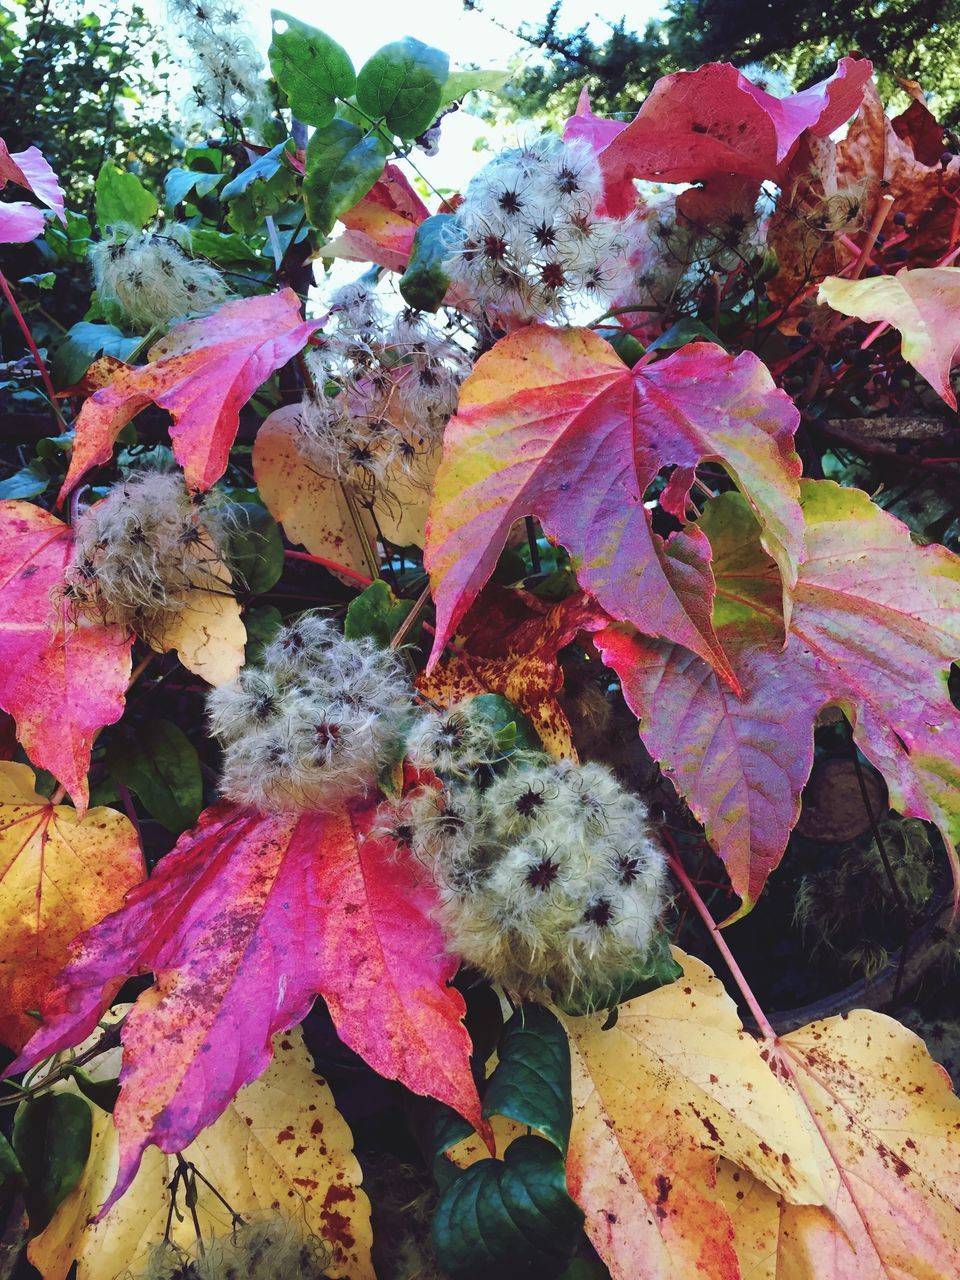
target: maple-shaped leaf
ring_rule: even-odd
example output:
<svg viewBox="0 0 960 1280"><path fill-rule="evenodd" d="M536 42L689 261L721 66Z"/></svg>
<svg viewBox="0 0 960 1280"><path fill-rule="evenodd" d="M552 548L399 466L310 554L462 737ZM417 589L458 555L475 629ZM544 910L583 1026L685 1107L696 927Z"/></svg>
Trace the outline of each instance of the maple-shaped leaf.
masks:
<svg viewBox="0 0 960 1280"><path fill-rule="evenodd" d="M0 190L10 182L25 188L56 213L61 222L65 224L64 194L53 170L37 147L32 146L23 151L11 153L0 138ZM45 223L44 213L35 206L22 201L0 202L0 242L13 243L26 243L42 233Z"/></svg>
<svg viewBox="0 0 960 1280"><path fill-rule="evenodd" d="M274 294L229 301L212 314L180 324L150 349L148 365L124 368L109 385L95 392L84 404L79 415L70 466L60 494L60 503L91 467L108 462L119 431L145 406L152 402L169 412L172 419L170 433L174 456L183 469L189 488L207 490L223 475L238 427L240 409L270 376L301 350L320 322L302 319L299 298L287 287Z"/></svg>
<svg viewBox="0 0 960 1280"><path fill-rule="evenodd" d="M757 522L739 495L727 494L707 504L703 522L713 547L717 589L715 622L742 687L742 697L733 696L704 662L680 647L660 644L615 625L593 636L605 662L616 670L648 751L662 764L704 827L746 909L756 900L771 870L777 866L799 813L800 794L812 767L814 724L825 705L841 706L851 721L858 746L886 778L892 807L902 814L934 821L942 832L956 873L955 843L960 837L960 715L952 705L946 683L950 664L960 650L960 559L940 546L915 546L905 525L873 504L866 494L825 481L803 481L800 490L807 531L807 559L801 567L785 649L777 568L760 547Z"/></svg>
<svg viewBox="0 0 960 1280"><path fill-rule="evenodd" d="M856 113L873 68L868 61L842 58L833 76L800 93L780 99L757 87L729 63L708 63L695 71L674 73L658 79L633 121L608 144L599 156L606 183L615 188L627 177L666 182L708 182L733 175L756 182L775 177L804 130L823 138Z"/></svg>
<svg viewBox="0 0 960 1280"><path fill-rule="evenodd" d="M960 268L934 268L902 269L894 275L849 281L838 277L827 278L820 286L818 299L845 315L871 322L884 321L897 329L902 336L901 354L932 386L952 410L957 410L957 398L950 382L950 370L960 357Z"/></svg>
<svg viewBox="0 0 960 1280"><path fill-rule="evenodd" d="M63 784L82 814L88 797L87 775L93 738L100 729L117 721L123 713L125 692L130 677L132 636L117 627L67 617L62 592L65 567L72 553L71 528L50 513L25 501L0 502L0 707L15 717L19 740L34 764L47 769Z"/></svg>
<svg viewBox="0 0 960 1280"><path fill-rule="evenodd" d="M488 587L465 615L449 650L430 674L421 675L416 684L423 694L444 707L465 697L491 692L504 696L529 718L546 750L555 758L576 758L571 727L560 700L564 674L558 662L559 651L574 640L579 630L594 621L597 609L580 594L552 606L527 593Z"/></svg>
<svg viewBox="0 0 960 1280"><path fill-rule="evenodd" d="M745 1171L723 1162L717 1188L733 1219L743 1276L763 1275L773 1280L878 1280L957 1276L960 1270L960 1106L944 1070L931 1060L921 1040L890 1017L857 1009L848 1015L817 1022L779 1038L770 1062L809 1112L815 1151L827 1192L823 1207L791 1204Z"/></svg>
<svg viewBox="0 0 960 1280"><path fill-rule="evenodd" d="M76 940L74 960L58 976L41 1008L44 1024L10 1070L20 1071L89 1035L123 977L152 972L157 981L138 1001L124 1024L122 1088L115 1112L122 1156L109 1208L129 1185L149 1142L170 1153L184 1147L220 1115L240 1087L259 1076L270 1062L270 1037L302 1020L318 993L324 997L341 1039L379 1072L455 1108L482 1129L460 994L446 985L457 968L431 915L435 893L401 859L398 850L371 835L375 806L324 813L263 815L222 802L207 811L123 907Z"/></svg>
<svg viewBox="0 0 960 1280"><path fill-rule="evenodd" d="M69 958L69 945L75 936L121 906L125 893L144 878L144 867L136 832L125 816L109 808L95 808L82 818L74 807L52 804L33 790L33 772L25 765L0 762L0 1042L19 1051L38 1027L26 1011L38 1007L54 976Z"/></svg>
<svg viewBox="0 0 960 1280"><path fill-rule="evenodd" d="M628 369L608 344L587 329L559 330L536 324L507 336L481 358L462 387L459 411L447 427L428 525L424 559L438 610L432 665L493 569L515 519L536 515L548 537L564 545L572 555L580 583L616 618L630 621L648 633L685 645L733 679L709 617L714 590L708 542L697 525L689 525L666 544L653 531L643 494L662 466L677 466L660 501L666 510L683 519L696 466L706 458L720 460L762 517L766 545L781 565L786 593L795 579L803 545L802 519L796 499L800 465L792 441L799 414L787 395L776 389L766 368L752 352L733 357L714 344L694 343L656 364Z"/></svg>
<svg viewBox="0 0 960 1280"><path fill-rule="evenodd" d="M273 1038L273 1060L260 1078L242 1088L220 1117L180 1154L199 1171L193 1212L169 1215L169 1188L178 1168L177 1157L149 1149L129 1190L100 1221L91 1222L113 1186L119 1162L118 1134L111 1114L94 1108L91 1152L78 1185L57 1210L47 1228L30 1242L27 1255L46 1280L65 1280L76 1258L78 1280L114 1280L119 1274L141 1274L147 1267L150 1249L166 1237L185 1251L197 1250L194 1212L207 1249L212 1238L226 1241L234 1227L212 1186L246 1220L261 1224L279 1209L294 1231L319 1237L332 1256L323 1274L353 1280L372 1280L370 1206L361 1186L361 1168L353 1153L351 1132L336 1107L330 1088L315 1072L299 1027ZM83 1071L96 1082L115 1080L121 1069L121 1051L115 1048L95 1057ZM57 1092L78 1092L73 1081L55 1086ZM184 1204L185 1189L180 1187L180 1206Z"/></svg>
<svg viewBox="0 0 960 1280"><path fill-rule="evenodd" d="M429 216L429 210L398 166L388 164L382 176L359 202L338 218L346 230L323 246L323 256L377 264L402 273L406 268L417 227Z"/></svg>
<svg viewBox="0 0 960 1280"><path fill-rule="evenodd" d="M705 963L674 950L685 974L677 981L620 1006L615 1026L604 1030L605 1017L563 1018L570 1034L574 1115L567 1161L568 1188L586 1214L585 1230L614 1280L661 1277L665 1280L734 1280L739 1277L729 1216L713 1190L715 1162L720 1153L752 1172L790 1203L822 1203L824 1188L806 1115L798 1099L785 1091L769 1067L756 1040L744 1032L732 1001Z"/></svg>

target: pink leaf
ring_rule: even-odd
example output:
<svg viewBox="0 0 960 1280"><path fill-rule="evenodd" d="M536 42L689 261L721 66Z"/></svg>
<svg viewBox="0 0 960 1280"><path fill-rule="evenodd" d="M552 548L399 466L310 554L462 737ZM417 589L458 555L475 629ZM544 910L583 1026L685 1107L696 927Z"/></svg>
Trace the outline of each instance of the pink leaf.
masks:
<svg viewBox="0 0 960 1280"><path fill-rule="evenodd" d="M584 86L579 96L576 113L568 118L564 126L563 137L565 141L584 140L599 154L627 127L625 122L608 119L596 115L591 110L588 88ZM626 217L637 205L637 191L628 177L619 183L609 180L602 205L597 207L597 212L614 217Z"/></svg>
<svg viewBox="0 0 960 1280"><path fill-rule="evenodd" d="M15 717L20 742L34 764L47 769L65 786L82 815L88 799L87 775L93 738L101 728L121 718L130 670L131 637L117 628L65 619L61 592L65 565L73 549L70 529L55 516L25 501L0 502L0 706Z"/></svg>
<svg viewBox="0 0 960 1280"><path fill-rule="evenodd" d="M45 225L45 218L42 210L25 202L16 202L0 203L0 243L27 243L43 233Z"/></svg>
<svg viewBox="0 0 960 1280"><path fill-rule="evenodd" d="M13 182L28 189L43 203L56 212L61 222L65 224L65 197L54 171L37 147L32 146L21 152L10 153L2 139L0 139L0 189L8 182Z"/></svg>
<svg viewBox="0 0 960 1280"><path fill-rule="evenodd" d="M70 466L59 499L61 503L89 468L108 462L119 430L150 402L168 410L173 420L170 431L174 454L190 487L207 490L223 475L239 423L240 409L267 378L301 350L320 321L302 320L298 296L288 287L274 294L229 301L211 315L181 324L150 350L151 363L141 367L126 366L109 385L94 393L84 404L76 424L76 438Z"/></svg>
<svg viewBox="0 0 960 1280"><path fill-rule="evenodd" d="M429 216L429 211L400 169L388 164L383 175L365 196L339 219L347 230L324 246L324 255L362 262L372 262L398 272L405 270L417 227Z"/></svg>
<svg viewBox="0 0 960 1280"><path fill-rule="evenodd" d="M125 906L77 939L74 960L61 972L42 1008L45 1024L10 1070L17 1071L87 1037L125 977L153 972L156 985L140 996L123 1029L124 1063L115 1119L121 1137L121 1167L104 1212L127 1188L149 1142L168 1152L180 1150L220 1115L241 1086L257 1078L270 1063L271 1037L304 1019L318 993L325 998L340 1037L380 1073L451 1105L486 1133L469 1064L470 1040L461 1022L465 1003L448 983L457 968L431 915L432 893L392 848L369 836L373 807L325 813L263 815L222 802L207 811L144 885L129 894Z"/></svg>

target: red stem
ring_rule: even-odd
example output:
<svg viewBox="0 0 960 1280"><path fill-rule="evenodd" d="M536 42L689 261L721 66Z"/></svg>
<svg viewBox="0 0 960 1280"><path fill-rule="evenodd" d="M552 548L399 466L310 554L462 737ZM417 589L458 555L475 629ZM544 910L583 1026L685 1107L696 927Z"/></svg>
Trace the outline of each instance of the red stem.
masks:
<svg viewBox="0 0 960 1280"><path fill-rule="evenodd" d="M64 430L69 430L68 426L57 405L57 396L44 362L35 343L28 325L20 309L7 280L0 269L0 288L9 304L39 371L49 398L53 412Z"/></svg>
<svg viewBox="0 0 960 1280"><path fill-rule="evenodd" d="M671 854L669 860L671 870L686 892L711 935L714 942L723 957L759 1028L765 1038L776 1041L777 1034L761 1008L745 977L705 903L683 867L678 856Z"/></svg>
<svg viewBox="0 0 960 1280"><path fill-rule="evenodd" d="M374 579L353 569L328 559L303 552L287 550L283 554L288 558L303 561L320 565L332 571L343 575L365 587L370 585Z"/></svg>

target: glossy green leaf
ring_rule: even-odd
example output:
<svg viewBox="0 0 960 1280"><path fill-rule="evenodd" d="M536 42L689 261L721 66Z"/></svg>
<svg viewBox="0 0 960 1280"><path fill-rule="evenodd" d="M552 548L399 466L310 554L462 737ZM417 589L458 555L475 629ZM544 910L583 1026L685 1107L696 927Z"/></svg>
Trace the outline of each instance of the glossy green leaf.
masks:
<svg viewBox="0 0 960 1280"><path fill-rule="evenodd" d="M138 727L134 736L114 737L107 754L108 768L115 779L137 795L148 812L176 836L195 823L203 804L202 776L197 752L178 726L166 720L154 720Z"/></svg>
<svg viewBox="0 0 960 1280"><path fill-rule="evenodd" d="M449 284L449 276L443 265L448 251L448 230L455 221L454 216L449 214L436 214L426 219L416 230L407 267L399 282L400 293L409 305L420 310L435 312L441 306Z"/></svg>
<svg viewBox="0 0 960 1280"><path fill-rule="evenodd" d="M27 499L39 496L45 491L49 482L49 475L42 461L35 459L18 471L0 482L0 500L13 499Z"/></svg>
<svg viewBox="0 0 960 1280"><path fill-rule="evenodd" d="M378 50L363 66L357 76L356 95L358 107L375 119L385 119L388 128L403 139L415 138L432 124L439 111L443 88L448 76L449 60L445 54L411 37L405 37Z"/></svg>
<svg viewBox="0 0 960 1280"><path fill-rule="evenodd" d="M225 267L265 268L265 261L250 244L248 239L234 233L224 233L205 228L199 228L190 232L190 248L194 255L208 258Z"/></svg>
<svg viewBox="0 0 960 1280"><path fill-rule="evenodd" d="M216 189L223 178L221 174L183 168L173 168L168 172L164 181L164 198L167 208L171 209L182 203L191 192L195 191L199 199Z"/></svg>
<svg viewBox="0 0 960 1280"><path fill-rule="evenodd" d="M578 986L572 997L565 993L553 992L556 1003L565 1013L575 1016L582 1016L604 1009L612 1009L623 1002L648 993L677 980L682 974L682 969L672 957L669 939L659 927L654 933L649 951L621 973L603 984L589 988Z"/></svg>
<svg viewBox="0 0 960 1280"><path fill-rule="evenodd" d="M523 1004L514 1013L504 1027L500 1043L498 1064L486 1087L483 1100L484 1117L501 1115L538 1130L566 1154L572 1115L570 1050L567 1033L556 1017L540 1004Z"/></svg>
<svg viewBox="0 0 960 1280"><path fill-rule="evenodd" d="M88 1102L73 1093L46 1093L30 1099L18 1108L13 1127L13 1147L26 1179L25 1201L32 1234L37 1234L47 1226L57 1208L77 1185L89 1154L92 1128L92 1115Z"/></svg>
<svg viewBox="0 0 960 1280"><path fill-rule="evenodd" d="M537 1136L522 1136L508 1146L504 1160L482 1159L461 1172L441 1193L433 1222L433 1242L441 1267L455 1280L532 1280L553 1280L563 1273L580 1238L584 1215L567 1193L563 1158L554 1145Z"/></svg>
<svg viewBox="0 0 960 1280"><path fill-rule="evenodd" d="M283 160L284 151L295 149L292 140L287 139L259 157L226 185L220 193L221 200L230 203L229 224L235 230L248 236L259 230L264 217L276 214L297 192L297 175Z"/></svg>
<svg viewBox="0 0 960 1280"><path fill-rule="evenodd" d="M284 561L283 544L277 523L266 509L260 503L234 502L229 505L228 533L225 557L238 586L249 593L258 594L268 591L276 584L282 574Z"/></svg>
<svg viewBox="0 0 960 1280"><path fill-rule="evenodd" d="M14 1151L6 1137L0 1132L0 1204L5 1203L19 1190L23 1188L25 1180L19 1161Z"/></svg>
<svg viewBox="0 0 960 1280"><path fill-rule="evenodd" d="M348 639L356 639L366 636L373 638L381 647L387 648L396 632L413 607L413 601L398 599L384 580L378 579L349 603L343 632Z"/></svg>
<svg viewBox="0 0 960 1280"><path fill-rule="evenodd" d="M356 77L352 63L346 51L326 34L276 9L273 13L274 25L279 21L287 23L285 31L275 31L269 50L270 65L277 82L286 94L294 116L307 125L322 127L330 123L336 112L337 98L347 98L354 93Z"/></svg>
<svg viewBox="0 0 960 1280"><path fill-rule="evenodd" d="M312 135L307 147L303 195L308 221L322 234L328 233L339 215L352 207L367 193L381 175L388 155L388 144L377 134L366 135L359 126L338 118Z"/></svg>
<svg viewBox="0 0 960 1280"><path fill-rule="evenodd" d="M660 349L666 351L679 349L691 342L705 341L717 344L722 347L724 344L714 331L701 321L693 317L686 316L680 319L659 337L650 343L647 349L649 351Z"/></svg>
<svg viewBox="0 0 960 1280"><path fill-rule="evenodd" d="M102 165L96 182L95 193L97 223L102 232L119 224L129 224L140 230L157 215L159 208L156 198L146 189L135 174L122 170L110 160Z"/></svg>
<svg viewBox="0 0 960 1280"><path fill-rule="evenodd" d="M73 325L58 342L53 353L51 373L55 384L58 388L70 387L81 379L91 363L101 355L110 355L121 360L127 360L140 344L140 338L127 336L114 326L86 321L80 321Z"/></svg>
<svg viewBox="0 0 960 1280"><path fill-rule="evenodd" d="M471 715L486 722L494 732L503 756L508 757L519 751L542 751L542 743L528 718L501 694L485 693L474 696L470 703Z"/></svg>
<svg viewBox="0 0 960 1280"><path fill-rule="evenodd" d="M408 1122L418 1145L438 1187L442 1189L460 1175L457 1166L444 1157L449 1149L470 1136L474 1131L471 1124L450 1107L432 1098L410 1094L405 1096L404 1102Z"/></svg>
<svg viewBox="0 0 960 1280"><path fill-rule="evenodd" d="M261 663L263 651L283 624L283 617L275 606L259 604L245 611L243 619L247 636L245 651L245 665L255 665Z"/></svg>
<svg viewBox="0 0 960 1280"><path fill-rule="evenodd" d="M80 1091L86 1098L103 1111L112 1113L119 1096L120 1084L119 1079L96 1080L79 1068L70 1068L69 1074L76 1083Z"/></svg>

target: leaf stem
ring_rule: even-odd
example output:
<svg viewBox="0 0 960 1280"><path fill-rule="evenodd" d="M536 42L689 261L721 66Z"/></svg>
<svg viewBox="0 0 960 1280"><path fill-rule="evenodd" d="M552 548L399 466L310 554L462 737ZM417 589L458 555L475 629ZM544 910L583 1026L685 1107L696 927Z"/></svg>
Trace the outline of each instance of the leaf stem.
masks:
<svg viewBox="0 0 960 1280"><path fill-rule="evenodd" d="M317 564L331 571L351 579L364 587L371 585L373 579L353 569L331 560L304 552L299 552L285 549L284 554L286 558Z"/></svg>
<svg viewBox="0 0 960 1280"><path fill-rule="evenodd" d="M432 597L429 583L422 592L392 638L389 646L391 650L396 650L402 645L415 624L417 619Z"/></svg>
<svg viewBox="0 0 960 1280"><path fill-rule="evenodd" d="M689 877L676 853L671 853L669 859L670 868L691 900L722 956L762 1034L765 1038L773 1041L777 1040L777 1033L767 1018L705 903Z"/></svg>

